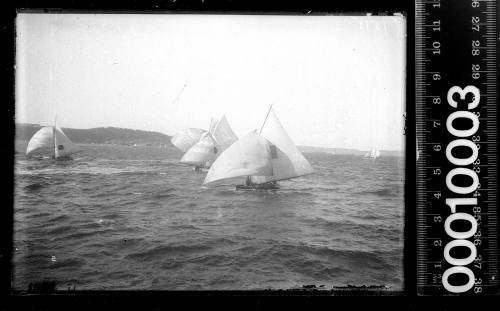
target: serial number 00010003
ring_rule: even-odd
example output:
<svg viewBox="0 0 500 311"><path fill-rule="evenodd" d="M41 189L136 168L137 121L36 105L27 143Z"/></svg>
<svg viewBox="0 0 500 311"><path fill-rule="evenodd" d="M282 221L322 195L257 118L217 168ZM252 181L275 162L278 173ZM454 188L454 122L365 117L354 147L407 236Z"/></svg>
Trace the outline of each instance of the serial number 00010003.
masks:
<svg viewBox="0 0 500 311"><path fill-rule="evenodd" d="M471 102L467 104L467 110L458 110L452 113L447 117L446 124L446 129L455 139L448 144L445 152L446 158L452 165L457 166L447 173L445 181L447 189L455 194L467 195L473 193L479 186L479 179L477 173L472 169L465 167L472 164L477 161L479 148L476 143L465 137L470 137L478 131L479 127L479 120L477 115L470 111L478 106L480 102L480 93L477 87L470 85L463 88L456 86L451 87L447 94L447 103L454 108L458 108L457 102L454 99L454 95L458 94L461 100L465 100L468 94L472 94L473 98ZM442 283L445 289L452 293L462 293L471 289L475 283L475 277L473 271L466 266L470 264L476 259L477 251L475 244L468 240L471 237L476 233L478 226L477 219L470 214L463 212L457 212L457 206L468 206L472 209L476 208L478 202L477 197L446 198L446 205L450 208L451 213L446 219L444 223L444 229L447 235L452 239L444 248L444 258L451 266L442 274ZM467 247L470 251L469 257L464 258L455 258L450 254L451 250L456 247ZM453 127L453 121L460 118L470 119L472 126L467 129L457 129ZM465 274L468 279L467 284L457 285L450 284L450 276L456 274ZM467 186L458 186L453 183L453 177L462 175L472 178L472 183ZM458 220L469 222L471 228L467 231L457 231L453 230L451 224ZM472 154L466 158L460 158L453 155L452 150L457 147L469 148Z"/></svg>

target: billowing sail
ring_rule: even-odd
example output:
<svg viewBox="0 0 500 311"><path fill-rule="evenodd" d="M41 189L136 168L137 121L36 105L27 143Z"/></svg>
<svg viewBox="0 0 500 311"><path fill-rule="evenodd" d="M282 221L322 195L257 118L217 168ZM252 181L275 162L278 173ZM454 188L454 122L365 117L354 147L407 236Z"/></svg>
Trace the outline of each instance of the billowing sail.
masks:
<svg viewBox="0 0 500 311"><path fill-rule="evenodd" d="M306 175L314 172L309 162L305 158L292 141L282 126L272 108L271 107L267 118L261 131L261 135L270 142L272 164L273 170L272 176L266 178L268 182L272 180L274 181L292 178Z"/></svg>
<svg viewBox="0 0 500 311"><path fill-rule="evenodd" d="M231 178L245 176L251 176L254 183L260 183L288 179L313 173L313 169L309 163L295 146L281 125L274 112L270 109L268 116L260 134L253 132L234 143L219 156L210 169L205 179L204 184Z"/></svg>
<svg viewBox="0 0 500 311"><path fill-rule="evenodd" d="M66 156L77 152L80 151L80 148L70 141L70 140L59 127L55 127L55 147L54 145L55 151L54 151L56 159L57 158L62 156Z"/></svg>
<svg viewBox="0 0 500 311"><path fill-rule="evenodd" d="M237 137L231 128L225 116L223 116L217 123L214 128L211 132L219 148L219 152L222 152L235 142L237 141Z"/></svg>
<svg viewBox="0 0 500 311"><path fill-rule="evenodd" d="M246 135L226 149L217 159L212 165L203 183L205 184L222 180L250 175L272 175L272 164L269 155L270 155L269 142L255 131Z"/></svg>
<svg viewBox="0 0 500 311"><path fill-rule="evenodd" d="M198 128L189 128L180 131L174 135L171 139L171 143L179 149L184 152L188 151L191 147L195 145L206 131Z"/></svg>
<svg viewBox="0 0 500 311"><path fill-rule="evenodd" d="M28 144L26 152L26 156L41 155L53 155L57 158L61 156L69 155L80 151L79 147L70 141L70 140L59 127L49 126L41 128L38 132L36 132Z"/></svg>
<svg viewBox="0 0 500 311"><path fill-rule="evenodd" d="M39 155L37 154L53 155L54 153L53 126L47 126L43 127L35 133L29 142L27 147L26 154L28 156Z"/></svg>
<svg viewBox="0 0 500 311"><path fill-rule="evenodd" d="M209 133L205 133L198 142L193 145L183 156L180 161L182 163L191 165L202 166L208 166L212 163L215 158L216 153L218 152L217 148L213 139Z"/></svg>

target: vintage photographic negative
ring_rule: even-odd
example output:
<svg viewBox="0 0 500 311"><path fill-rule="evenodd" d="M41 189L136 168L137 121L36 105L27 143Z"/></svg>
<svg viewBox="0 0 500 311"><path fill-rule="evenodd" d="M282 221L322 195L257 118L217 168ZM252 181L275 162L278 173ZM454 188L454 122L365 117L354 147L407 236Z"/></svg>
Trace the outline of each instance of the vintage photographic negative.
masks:
<svg viewBox="0 0 500 311"><path fill-rule="evenodd" d="M402 14L375 16L369 14L324 16L159 14L48 14L20 13L16 21L16 135L14 217L13 288L22 292L45 282L60 290L238 290L371 287L384 290L402 290L403 276L405 66L406 20Z"/></svg>

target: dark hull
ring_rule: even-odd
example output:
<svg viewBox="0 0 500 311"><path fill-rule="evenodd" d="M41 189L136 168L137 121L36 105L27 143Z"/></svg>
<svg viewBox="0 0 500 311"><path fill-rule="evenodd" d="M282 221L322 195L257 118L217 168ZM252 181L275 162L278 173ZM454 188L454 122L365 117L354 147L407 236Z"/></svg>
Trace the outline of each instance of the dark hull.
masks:
<svg viewBox="0 0 500 311"><path fill-rule="evenodd" d="M57 158L53 157L52 159L56 161L70 161L74 159L70 156L62 156Z"/></svg>
<svg viewBox="0 0 500 311"><path fill-rule="evenodd" d="M264 183L266 184L262 184L242 185L236 185L236 190L274 190L279 189L279 186L276 184L268 183Z"/></svg>

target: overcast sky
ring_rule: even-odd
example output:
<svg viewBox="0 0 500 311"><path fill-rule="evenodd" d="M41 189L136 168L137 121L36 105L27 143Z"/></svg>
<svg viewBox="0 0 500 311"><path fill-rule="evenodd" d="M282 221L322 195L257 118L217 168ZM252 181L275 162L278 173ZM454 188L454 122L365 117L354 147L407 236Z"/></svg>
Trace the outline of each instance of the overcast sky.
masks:
<svg viewBox="0 0 500 311"><path fill-rule="evenodd" d="M52 124L56 114L60 127L85 128L111 126L156 131L170 135L186 127L208 128L211 118L225 114L238 137L260 127L271 104L291 138L298 145L366 149L373 148L403 150L403 115L405 103L405 56L406 22L403 16L283 16L231 15L163 15L21 14L17 17L16 123Z"/></svg>

